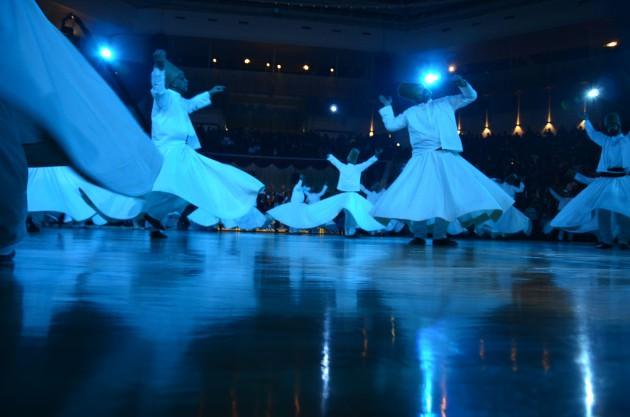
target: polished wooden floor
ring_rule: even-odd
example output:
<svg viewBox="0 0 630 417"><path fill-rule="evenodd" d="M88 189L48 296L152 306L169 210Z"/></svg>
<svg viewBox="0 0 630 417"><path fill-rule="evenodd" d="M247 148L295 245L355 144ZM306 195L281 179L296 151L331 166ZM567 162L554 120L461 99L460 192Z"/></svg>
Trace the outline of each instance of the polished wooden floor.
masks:
<svg viewBox="0 0 630 417"><path fill-rule="evenodd" d="M590 245L476 241L464 241L457 249L408 247L404 238L366 238L346 240L337 237L223 233L173 232L166 241L151 242L145 232L128 230L45 230L22 243L13 270L0 270L0 416L169 416L354 416L397 417L466 416L625 417L630 411L630 252L597 252Z"/></svg>

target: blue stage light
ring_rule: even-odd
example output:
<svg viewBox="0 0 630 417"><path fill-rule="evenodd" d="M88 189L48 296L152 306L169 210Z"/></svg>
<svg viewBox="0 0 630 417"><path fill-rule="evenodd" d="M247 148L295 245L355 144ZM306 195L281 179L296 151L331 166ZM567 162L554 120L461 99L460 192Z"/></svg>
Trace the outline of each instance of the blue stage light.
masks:
<svg viewBox="0 0 630 417"><path fill-rule="evenodd" d="M331 104L329 108L330 112L333 113L337 113L338 109L338 106L335 104Z"/></svg>
<svg viewBox="0 0 630 417"><path fill-rule="evenodd" d="M98 54L101 59L108 62L111 62L115 60L115 54L113 50L108 46L103 45L99 47Z"/></svg>
<svg viewBox="0 0 630 417"><path fill-rule="evenodd" d="M586 96L587 98L592 100L598 98L600 95L600 90L597 88L592 88L586 92Z"/></svg>
<svg viewBox="0 0 630 417"><path fill-rule="evenodd" d="M441 76L438 72L430 71L423 74L422 74L421 78L422 82L426 87L430 87L435 85L441 80Z"/></svg>

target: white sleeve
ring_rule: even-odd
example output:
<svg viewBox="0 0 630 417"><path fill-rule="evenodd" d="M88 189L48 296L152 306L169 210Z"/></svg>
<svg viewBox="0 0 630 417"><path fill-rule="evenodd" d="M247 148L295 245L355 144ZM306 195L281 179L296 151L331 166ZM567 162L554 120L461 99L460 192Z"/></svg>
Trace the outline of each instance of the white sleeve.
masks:
<svg viewBox="0 0 630 417"><path fill-rule="evenodd" d="M607 136L600 132L595 129L592 124L590 120L587 120L585 124L585 130L587 134L590 139L601 147L603 146L607 137Z"/></svg>
<svg viewBox="0 0 630 417"><path fill-rule="evenodd" d="M594 178L588 177L580 173L576 173L574 177L575 181L584 185L588 185L592 183L594 180Z"/></svg>
<svg viewBox="0 0 630 417"><path fill-rule="evenodd" d="M553 190L554 189L549 188L549 192L553 197L553 198L559 202L561 201L562 197L563 196L561 196Z"/></svg>
<svg viewBox="0 0 630 417"><path fill-rule="evenodd" d="M320 192L316 194L315 195L320 198L326 193L328 189L328 186L329 185L325 184Z"/></svg>
<svg viewBox="0 0 630 417"><path fill-rule="evenodd" d="M383 123L386 129L390 132L394 132L403 129L408 126L407 119L405 113L403 113L395 117L392 106L386 106L379 110L379 114L381 115Z"/></svg>
<svg viewBox="0 0 630 417"><path fill-rule="evenodd" d="M372 156L371 158L364 162L358 165L358 169L359 168L361 172L365 170L378 161L378 159L376 156Z"/></svg>
<svg viewBox="0 0 630 417"><path fill-rule="evenodd" d="M157 68L154 68L151 74L151 86L152 84L151 93L155 103L158 107L163 108L168 107L168 94L167 90L165 86L165 71Z"/></svg>
<svg viewBox="0 0 630 417"><path fill-rule="evenodd" d="M339 161L334 155L330 154L329 154L327 158L327 160L333 164L338 170L341 170L344 165L344 164Z"/></svg>
<svg viewBox="0 0 630 417"><path fill-rule="evenodd" d="M455 111L470 104L477 99L477 93L472 86L467 82L465 87L459 87L461 94L447 97L450 104Z"/></svg>
<svg viewBox="0 0 630 417"><path fill-rule="evenodd" d="M212 104L211 98L209 92L204 92L190 99L185 100L186 105L188 113L192 113L200 109L208 106Z"/></svg>

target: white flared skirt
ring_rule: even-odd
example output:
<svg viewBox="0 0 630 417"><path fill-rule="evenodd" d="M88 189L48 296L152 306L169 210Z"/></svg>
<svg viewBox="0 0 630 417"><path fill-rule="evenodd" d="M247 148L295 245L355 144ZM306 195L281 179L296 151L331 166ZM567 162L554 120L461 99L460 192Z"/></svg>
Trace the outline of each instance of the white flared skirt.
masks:
<svg viewBox="0 0 630 417"><path fill-rule="evenodd" d="M496 219L514 203L513 199L496 184L458 154L445 151L426 151L413 155L399 176L376 203L371 213L374 217L396 219L416 222L429 221L438 218L451 222L459 221L465 227L491 219Z"/></svg>
<svg viewBox="0 0 630 417"><path fill-rule="evenodd" d="M267 216L254 207L245 215L237 219L220 219L208 212L202 209L195 210L188 218L193 222L201 226L208 227L214 226L220 223L226 228L230 229L253 230L259 228L264 227L267 222Z"/></svg>
<svg viewBox="0 0 630 417"><path fill-rule="evenodd" d="M248 214L256 205L257 194L265 187L262 183L250 175L232 166L215 161L200 154L183 142L162 143L158 148L164 157L162 168L154 184L153 191L172 194L204 211L203 217L211 216L216 218L229 220L238 219ZM162 208L162 212L170 210Z"/></svg>
<svg viewBox="0 0 630 417"><path fill-rule="evenodd" d="M64 166L57 167L30 168L27 190L28 212L58 212L63 213L77 221L84 221L91 218L97 213L102 214L108 218L121 220L134 218L141 212L144 203L142 199L135 198L119 195L89 182L78 174L72 168Z"/></svg>
<svg viewBox="0 0 630 417"><path fill-rule="evenodd" d="M618 215L624 216L630 218L630 176L615 178L597 178L563 208L551 222L551 227L565 230L570 232L583 233L596 232L598 228L597 217L598 210L606 210Z"/></svg>
<svg viewBox="0 0 630 417"><path fill-rule="evenodd" d="M334 219L345 209L346 215L351 215L356 223L357 227L366 231L376 231L385 229L383 225L370 215L373 205L366 199L355 192L345 192L322 200L314 204L309 205L302 203L290 202L271 209L268 214L279 222L296 229L307 229L316 227L330 223Z"/></svg>
<svg viewBox="0 0 630 417"><path fill-rule="evenodd" d="M532 225L531 220L520 211L513 206L512 206L502 214L500 218L496 221L490 220L483 223L475 227L475 232L481 235L485 234L498 235L511 235L521 233L528 235L531 234Z"/></svg>

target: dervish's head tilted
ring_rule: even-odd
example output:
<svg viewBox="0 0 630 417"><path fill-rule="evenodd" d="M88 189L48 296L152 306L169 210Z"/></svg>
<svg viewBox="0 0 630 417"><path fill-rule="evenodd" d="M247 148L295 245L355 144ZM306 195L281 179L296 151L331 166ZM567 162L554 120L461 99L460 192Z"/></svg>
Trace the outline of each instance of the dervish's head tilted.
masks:
<svg viewBox="0 0 630 417"><path fill-rule="evenodd" d="M419 104L428 102L432 97L432 93L430 89L421 84L413 83L401 83L398 92L401 97L411 100Z"/></svg>

